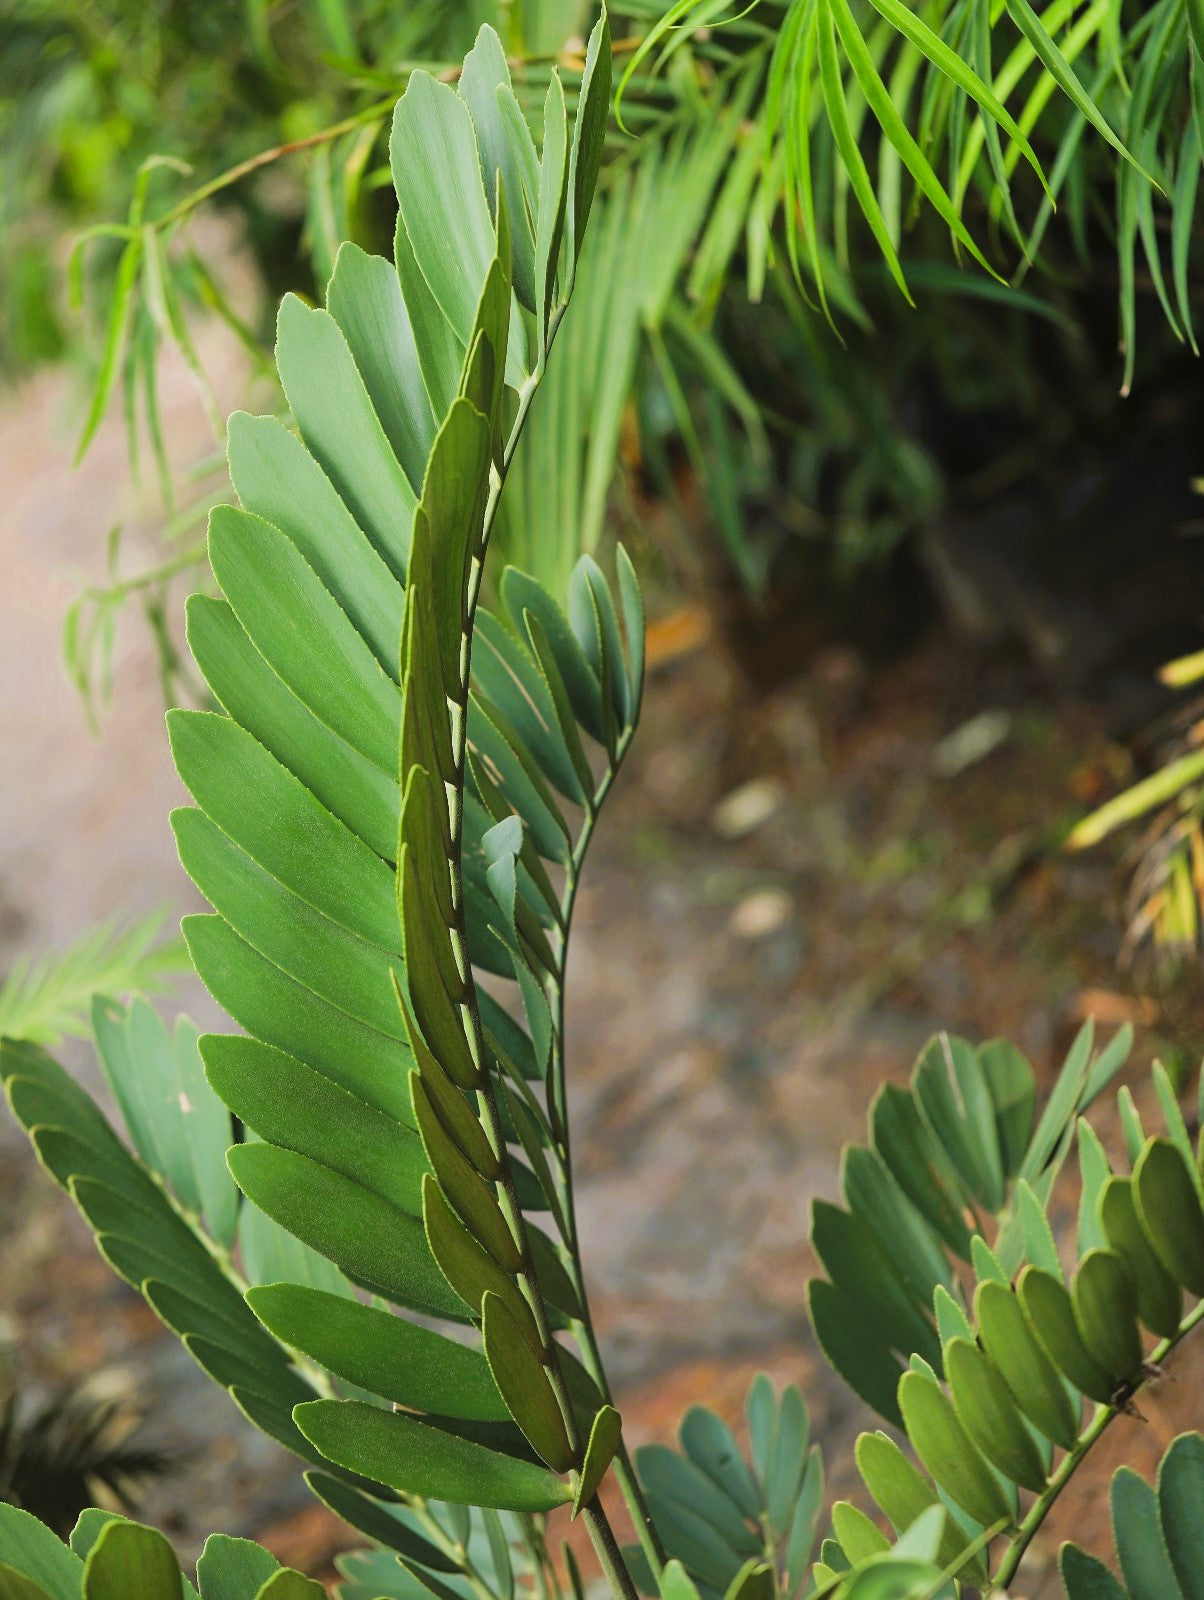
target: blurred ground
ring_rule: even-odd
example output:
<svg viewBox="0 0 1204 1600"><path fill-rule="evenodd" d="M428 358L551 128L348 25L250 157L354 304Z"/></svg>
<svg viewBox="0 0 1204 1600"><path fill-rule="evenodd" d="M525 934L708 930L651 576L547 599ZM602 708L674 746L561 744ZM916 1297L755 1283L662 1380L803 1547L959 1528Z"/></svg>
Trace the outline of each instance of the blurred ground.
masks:
<svg viewBox="0 0 1204 1600"><path fill-rule="evenodd" d="M1110 783L1107 706L1050 706L1042 682L1022 662L978 653L935 630L872 671L850 646L830 645L786 685L752 696L718 641L677 654L662 631L642 734L602 826L579 905L570 1006L573 1101L582 1228L602 1341L634 1439L668 1438L684 1407L700 1398L735 1416L755 1370L803 1383L838 1486L862 1413L816 1358L804 1312L807 1212L815 1194L835 1194L840 1143L859 1135L876 1084L903 1075L934 1028L1012 1037L1048 1078L1089 1010L1107 1026L1134 1020L1141 1068L1154 1052L1199 1055L1204 1013L1190 986L1162 999L1116 973L1119 879L1109 858L1068 859L1055 848L1061 829ZM0 803L0 969L22 950L55 948L94 919L166 904L175 916L192 904L165 819L182 795L169 764L151 648L132 614L119 647L114 710L96 743L58 666L61 618L84 573L97 577L107 525L128 514L121 438L107 431L79 474L70 475L63 382L44 377L0 407L0 549L6 599L0 637L0 730L7 767ZM292 1464L248 1427L101 1262L69 1205L35 1169L23 1139L0 1117L0 1358L28 1395L85 1372L109 1390L131 1387L147 1412L146 1437L177 1454L178 1467L143 1506L186 1553L208 1529L262 1535L283 1556L316 1571L338 1545L335 1525L307 1502ZM1190 1401L1193 1382L1165 1386L1134 1431L1149 1465L1170 1436L1175 1400ZM185 385L169 386L168 423L184 449L203 448L199 409ZM1099 1495L1085 1489L1064 1523L1107 1542ZM75 1048L70 1061L95 1084L86 1050ZM182 1003L208 1017L203 998L187 990Z"/></svg>

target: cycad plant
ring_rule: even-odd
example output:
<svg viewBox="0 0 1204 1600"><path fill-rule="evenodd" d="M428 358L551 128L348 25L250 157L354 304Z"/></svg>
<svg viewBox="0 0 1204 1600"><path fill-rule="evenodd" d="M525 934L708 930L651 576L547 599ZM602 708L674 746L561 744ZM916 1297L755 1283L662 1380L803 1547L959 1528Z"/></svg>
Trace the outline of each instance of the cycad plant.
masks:
<svg viewBox="0 0 1204 1600"><path fill-rule="evenodd" d="M1123 1034L1097 1053L1090 1026L1079 1035L1039 1116L1034 1071L1010 1045L934 1039L907 1086L886 1086L871 1107L868 1144L845 1152L840 1205L816 1205L812 1242L826 1274L809 1289L815 1331L837 1370L890 1427L856 1442L866 1508L839 1502L817 1554L824 1481L801 1394L757 1382L749 1395L750 1462L714 1413L695 1407L683 1421L679 1449L628 1453L590 1315L575 1213L564 1043L566 954L580 875L595 822L634 733L643 684L640 588L620 550L613 583L584 556L558 596L517 567L489 571L488 554L519 443L578 275L603 151L612 61L605 22L591 33L571 119L554 73L533 138L497 35L484 28L452 84L414 72L393 116L390 150L399 211L392 262L347 244L335 260L323 310L284 300L276 358L294 424L235 415L228 454L238 505L213 512L208 555L219 592L190 602L188 640L210 700L171 715L173 755L196 805L172 817L182 861L213 910L184 924L196 970L242 1032L201 1036L185 1018L169 1030L146 1001L95 1000L93 1032L125 1134L36 1043L10 1039L0 1050L7 1099L47 1172L72 1196L107 1258L253 1423L300 1458L310 1488L369 1543L343 1563L343 1600L511 1600L520 1587L551 1599L585 1592L556 1513L580 1517L618 1600L761 1600L833 1593L858 1600L1010 1586L1029 1542L1095 1442L1203 1315L1204 1237L1200 1164L1165 1073L1153 1073L1165 1134L1148 1133L1127 1090L1118 1096L1128 1161L1117 1173L1083 1114L1109 1086L1129 1050ZM148 1531L92 1518L67 1553L15 1513L0 1520L0 1596L24 1600L191 1595L169 1550ZM1204 1499L1197 1442L1174 1446L1156 1493L1121 1483L1124 1581L1143 1596L1135 1551L1164 1549L1183 1595L1193 1594L1189 1519ZM219 1541L197 1572L201 1600L312 1595L304 1580ZM1047 1217L1077 1130L1080 1206L1075 1268L1067 1284ZM624 1550L599 1493L612 1474L626 1503L635 1542ZM1063 1567L1072 1596L1101 1581L1089 1556L1067 1553Z"/></svg>

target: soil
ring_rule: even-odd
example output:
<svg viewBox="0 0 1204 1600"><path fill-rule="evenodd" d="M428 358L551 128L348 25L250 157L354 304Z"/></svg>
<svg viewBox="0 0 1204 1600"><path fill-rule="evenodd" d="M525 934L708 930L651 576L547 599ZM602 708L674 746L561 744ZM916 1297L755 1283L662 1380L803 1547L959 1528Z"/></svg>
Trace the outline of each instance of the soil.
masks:
<svg viewBox="0 0 1204 1600"><path fill-rule="evenodd" d="M1069 823L1124 775L1105 704L1054 699L1025 660L960 642L936 623L885 662L841 641L814 652L773 689L752 688L704 611L690 606L655 625L644 727L599 831L579 905L571 978L572 1106L584 1246L601 1340L632 1440L669 1439L684 1407L699 1399L735 1418L755 1371L803 1384L834 1492L851 1491L850 1443L869 1417L818 1357L805 1312L808 1212L814 1196L836 1196L840 1145L862 1135L867 1106L880 1081L902 1079L934 1029L1012 1038L1048 1081L1083 1018L1136 1023L1135 1084L1154 1054L1197 1061L1204 1030L1200 986L1189 979L1162 994L1117 967L1123 877L1108 853L1072 858L1059 845ZM182 799L163 735L161 698L147 631L133 611L121 621L113 707L96 742L58 662L62 618L84 575L100 576L107 525L125 519L129 569L154 557L126 490L121 438L107 429L77 475L69 472L68 385L47 374L0 406L0 547L7 596L0 638L0 727L8 768L0 804L0 969L27 953L56 949L93 921L165 906L173 919L195 903L175 856L165 813ZM100 1260L73 1209L36 1168L20 1131L0 1117L3 1276L0 1285L0 1361L28 1401L82 1375L96 1391L130 1395L144 1416L140 1436L170 1452L174 1466L141 1506L189 1556L208 1529L260 1536L284 1558L320 1572L340 1545L340 1527L308 1501L293 1463L249 1427ZM1069 1529L1110 1549L1096 1471L1036 1549L1024 1593L1049 1593L1055 1540ZM1127 1430L1148 1470L1199 1382L1164 1384ZM186 383L167 382L169 429L184 454L202 449L201 412ZM193 985L181 984L171 1002L210 1022L215 1012ZM73 1043L62 1052L93 1090L99 1082L87 1048Z"/></svg>

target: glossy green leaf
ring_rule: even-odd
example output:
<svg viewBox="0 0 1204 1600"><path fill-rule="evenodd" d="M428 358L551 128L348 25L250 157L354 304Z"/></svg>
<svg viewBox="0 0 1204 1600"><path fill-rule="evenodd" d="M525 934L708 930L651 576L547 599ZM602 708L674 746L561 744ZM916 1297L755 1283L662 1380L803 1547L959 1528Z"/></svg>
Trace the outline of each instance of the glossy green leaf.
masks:
<svg viewBox="0 0 1204 1600"><path fill-rule="evenodd" d="M387 775L395 771L402 705L398 688L316 572L285 536L261 519L232 507L217 507L209 518L209 562L226 598L257 650L299 699L324 723Z"/></svg>
<svg viewBox="0 0 1204 1600"><path fill-rule="evenodd" d="M941 1504L935 1488L892 1439L882 1432L859 1434L855 1448L856 1463L868 1490L879 1508L899 1534L914 1525L918 1518ZM986 1568L979 1554L966 1560L967 1537L952 1518L945 1518L938 1555L942 1568L960 1567L967 1581L982 1586L986 1581Z"/></svg>
<svg viewBox="0 0 1204 1600"><path fill-rule="evenodd" d="M1109 1248L1123 1261L1135 1288L1139 1317L1149 1329L1162 1337L1172 1337L1177 1332L1182 1311L1181 1289L1157 1257L1142 1227L1137 1213L1132 1179L1112 1176L1103 1187L1098 1201L1100 1222Z"/></svg>
<svg viewBox="0 0 1204 1600"><path fill-rule="evenodd" d="M1159 1469L1157 1483L1162 1533L1183 1600L1200 1600L1204 1595L1204 1438L1198 1432L1179 1435L1164 1456Z"/></svg>
<svg viewBox="0 0 1204 1600"><path fill-rule="evenodd" d="M293 294L282 299L277 321L276 360L283 388L306 445L393 574L404 582L410 550L410 523L416 497L380 423L346 341L334 318L325 310L308 308Z"/></svg>
<svg viewBox="0 0 1204 1600"><path fill-rule="evenodd" d="M386 864L320 805L303 785L230 719L210 713L177 710L169 713L168 724L176 766L203 812L267 872L333 921L386 950L398 950L400 942L392 873Z"/></svg>
<svg viewBox="0 0 1204 1600"><path fill-rule="evenodd" d="M281 1570L280 1563L265 1549L251 1540L213 1533L208 1538L197 1564L198 1584L202 1600L245 1600L256 1595L265 1583Z"/></svg>
<svg viewBox="0 0 1204 1600"><path fill-rule="evenodd" d="M396 677L404 571L398 575L380 553L305 445L277 419L234 412L228 422L228 459L233 483L244 507L285 534L338 602L386 672Z"/></svg>
<svg viewBox="0 0 1204 1600"><path fill-rule="evenodd" d="M547 1511L572 1499L568 1485L547 1468L507 1456L397 1412L388 1412L354 1401L316 1401L297 1408L296 1420L303 1433L330 1459L394 1489L424 1497L525 1512Z"/></svg>
<svg viewBox="0 0 1204 1600"><path fill-rule="evenodd" d="M896 1395L901 1368L889 1342L869 1324L860 1304L827 1280L816 1278L808 1283L808 1308L820 1346L837 1372L862 1399L888 1421L902 1427Z"/></svg>
<svg viewBox="0 0 1204 1600"><path fill-rule="evenodd" d="M0 1600L53 1600L44 1588L6 1563L0 1561Z"/></svg>
<svg viewBox="0 0 1204 1600"><path fill-rule="evenodd" d="M567 227L570 255L579 255L590 211L603 150L605 128L609 110L611 63L609 21L604 11L589 37L582 76L578 113L574 127L570 157L571 195Z"/></svg>
<svg viewBox="0 0 1204 1600"><path fill-rule="evenodd" d="M1151 1139L1139 1159L1133 1173L1134 1196L1141 1225L1158 1258L1171 1276L1194 1295L1204 1294L1204 1215L1193 1178L1177 1147L1167 1139Z"/></svg>
<svg viewBox="0 0 1204 1600"><path fill-rule="evenodd" d="M380 257L367 254L352 242L341 244L327 292L327 307L346 340L382 428L415 494L419 491L437 420L424 384L411 322L394 266Z"/></svg>
<svg viewBox="0 0 1204 1600"><path fill-rule="evenodd" d="M344 1027L341 1017L392 1042L392 1055L405 1037L404 1025L396 1007L391 984L397 958L346 930L274 880L199 810L183 807L170 815L182 864L217 912L235 933L328 1012L332 1033Z"/></svg>
<svg viewBox="0 0 1204 1600"><path fill-rule="evenodd" d="M1081 1391L1101 1403L1110 1403L1117 1385L1085 1345L1070 1296L1062 1282L1040 1269L1027 1267L1021 1276L1017 1288L1025 1313L1038 1340L1055 1366Z"/></svg>
<svg viewBox="0 0 1204 1600"><path fill-rule="evenodd" d="M1031 1066L1021 1053L1006 1040L997 1039L980 1046L976 1053L995 1108L996 1132L1004 1174L1009 1180L1018 1173L1033 1127L1036 1093L1036 1085Z"/></svg>
<svg viewBox="0 0 1204 1600"><path fill-rule="evenodd" d="M282 1569L265 1583L253 1600L327 1600L327 1590L323 1585L291 1569Z"/></svg>
<svg viewBox="0 0 1204 1600"><path fill-rule="evenodd" d="M286 1344L301 1351L324 1368L360 1387L408 1408L474 1420L504 1420L509 1416L481 1352L384 1310L297 1284L281 1283L251 1289L246 1299L257 1317Z"/></svg>
<svg viewBox="0 0 1204 1600"><path fill-rule="evenodd" d="M423 1185L423 1219L430 1250L446 1280L478 1319L484 1295L490 1291L504 1301L534 1352L542 1355L542 1344L533 1316L513 1278L505 1272L463 1225L450 1207L434 1179L428 1176Z"/></svg>
<svg viewBox="0 0 1204 1600"><path fill-rule="evenodd" d="M728 1426L717 1414L702 1405L694 1405L686 1412L679 1429L680 1442L687 1458L748 1517L756 1518L761 1512L761 1498L755 1481Z"/></svg>
<svg viewBox="0 0 1204 1600"><path fill-rule="evenodd" d="M963 1198L955 1172L937 1147L907 1091L896 1085L883 1085L870 1109L871 1143L903 1191L952 1252L966 1260L970 1255L970 1235L963 1216Z"/></svg>
<svg viewBox="0 0 1204 1600"><path fill-rule="evenodd" d="M1004 1200L1004 1177L998 1142L995 1105L977 1055L967 1042L942 1033L931 1041L917 1063L913 1076L916 1096L927 1121L954 1164L967 1190L992 1212L1000 1210Z"/></svg>
<svg viewBox="0 0 1204 1600"><path fill-rule="evenodd" d="M40 1586L51 1600L80 1600L83 1569L83 1561L32 1514L0 1501L0 1562Z"/></svg>
<svg viewBox="0 0 1204 1600"><path fill-rule="evenodd" d="M296 1153L264 1144L235 1146L228 1157L234 1176L249 1199L291 1232L357 1278L366 1280L398 1303L458 1318L464 1309L433 1262L420 1221L393 1206L337 1171Z"/></svg>
<svg viewBox="0 0 1204 1600"><path fill-rule="evenodd" d="M1153 1488L1127 1466L1119 1468L1112 1479L1111 1502L1113 1539L1125 1584L1132 1600L1175 1600L1178 1586L1160 1524L1158 1500Z"/></svg>
<svg viewBox="0 0 1204 1600"><path fill-rule="evenodd" d="M1109 1569L1096 1557L1088 1554L1072 1544L1064 1544L1059 1553L1059 1570L1068 1600L1126 1600L1125 1592Z"/></svg>
<svg viewBox="0 0 1204 1600"><path fill-rule="evenodd" d="M753 1556L759 1548L748 1524L748 1515L726 1489L720 1487L695 1463L664 1446L646 1445L636 1451L635 1460L641 1483L662 1502L675 1502L701 1515L737 1554Z"/></svg>
<svg viewBox="0 0 1204 1600"><path fill-rule="evenodd" d="M209 1080L226 1105L262 1138L327 1164L404 1210L418 1216L421 1206L421 1178L428 1165L416 1132L295 1059L256 1040L231 1035L205 1035L200 1044Z"/></svg>
<svg viewBox="0 0 1204 1600"><path fill-rule="evenodd" d="M1072 1449L1078 1437L1078 1409L1071 1401L1059 1371L1040 1343L1016 1293L1010 1287L991 1282L980 1284L975 1297L975 1315L984 1349L1004 1379L1016 1404L1046 1437L1064 1449Z"/></svg>
<svg viewBox="0 0 1204 1600"><path fill-rule="evenodd" d="M589 1433L579 1475L577 1488L573 1503L573 1517L577 1516L583 1507L593 1499L620 1446L622 1438L622 1422L620 1414L611 1405L602 1405L595 1415Z"/></svg>
<svg viewBox="0 0 1204 1600"><path fill-rule="evenodd" d="M481 1303L483 1342L490 1370L512 1416L541 1458L556 1472L566 1472L575 1464L576 1453L570 1444L563 1415L544 1366L532 1348L524 1328L510 1312L508 1301L486 1290Z"/></svg>
<svg viewBox="0 0 1204 1600"><path fill-rule="evenodd" d="M411 1093L419 1129L433 1172L445 1196L454 1207L468 1229L505 1271L513 1274L518 1271L523 1256L509 1224L504 1217L495 1190L476 1171L444 1127L424 1089L418 1072L411 1076Z"/></svg>
<svg viewBox="0 0 1204 1600"><path fill-rule="evenodd" d="M404 1078L413 1060L408 1045L359 1021L286 974L215 915L186 917L182 925L189 951L210 992L240 1024L261 1041L294 1056L401 1123L411 1120Z"/></svg>
<svg viewBox="0 0 1204 1600"><path fill-rule="evenodd" d="M945 1346L945 1368L955 1409L966 1430L989 1461L1014 1482L1037 1493L1045 1487L1046 1468L1005 1381L989 1357L972 1342L958 1337Z"/></svg>
<svg viewBox="0 0 1204 1600"><path fill-rule="evenodd" d="M945 1394L933 1379L917 1371L905 1372L899 1383L899 1405L907 1434L917 1454L940 1488L974 1519L987 1527L999 1522L1011 1525L1015 1518L991 1470L967 1434Z"/></svg>
<svg viewBox="0 0 1204 1600"><path fill-rule="evenodd" d="M127 1600L134 1593L141 1600L179 1600L182 1595L182 1578L178 1562L168 1542L155 1530L123 1521L114 1521L106 1527L90 1551L84 1566L83 1600Z"/></svg>
<svg viewBox="0 0 1204 1600"><path fill-rule="evenodd" d="M462 341L467 343L481 289L494 250L494 228L482 181L479 152L468 105L448 86L437 82L424 71L413 72L395 111L390 142L391 161L401 215L417 263L433 297ZM447 206L452 195L458 215L456 249L447 249Z"/></svg>

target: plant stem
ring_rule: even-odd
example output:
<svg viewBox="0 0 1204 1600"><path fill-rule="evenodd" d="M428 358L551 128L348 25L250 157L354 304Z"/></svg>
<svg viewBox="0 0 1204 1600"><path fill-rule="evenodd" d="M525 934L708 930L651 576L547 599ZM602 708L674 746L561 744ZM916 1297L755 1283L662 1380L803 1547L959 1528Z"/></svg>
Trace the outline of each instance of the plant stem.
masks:
<svg viewBox="0 0 1204 1600"><path fill-rule="evenodd" d="M993 1577L994 1586L1003 1590L1015 1576L1024 1554L1058 1497L1087 1455L1122 1409L1118 1404L1100 1407L1072 1450L1065 1456L1042 1492L1032 1504L1007 1548ZM1163 1340L1151 1353L1148 1365L1159 1366L1187 1334L1204 1319L1204 1300L1182 1322L1176 1334Z"/></svg>
<svg viewBox="0 0 1204 1600"><path fill-rule="evenodd" d="M228 169L195 190L150 225L158 231L170 227L212 196L235 184L255 171L290 155L331 142L344 134L382 118L390 112L403 92L399 91L356 113L309 136L261 151Z"/></svg>
<svg viewBox="0 0 1204 1600"><path fill-rule="evenodd" d="M558 1152L564 1207L569 1270L584 1312L573 1328L581 1352L584 1364L607 1402L612 1399L593 1325L580 1258L567 1122L565 1118L562 1149ZM567 947L583 861L590 845L597 818L633 738L634 725L617 744L614 756L598 783L573 852L561 900L561 952ZM653 1574L658 1579L667 1558L625 1445L621 1443L612 1466L635 1532ZM555 1087L554 1099L563 1106L565 1099L565 1019L566 987L563 965L552 995Z"/></svg>
<svg viewBox="0 0 1204 1600"><path fill-rule="evenodd" d="M582 1508L581 1515L589 1532L601 1565L615 1596L620 1600L638 1600L637 1592L605 1513L596 1495Z"/></svg>

